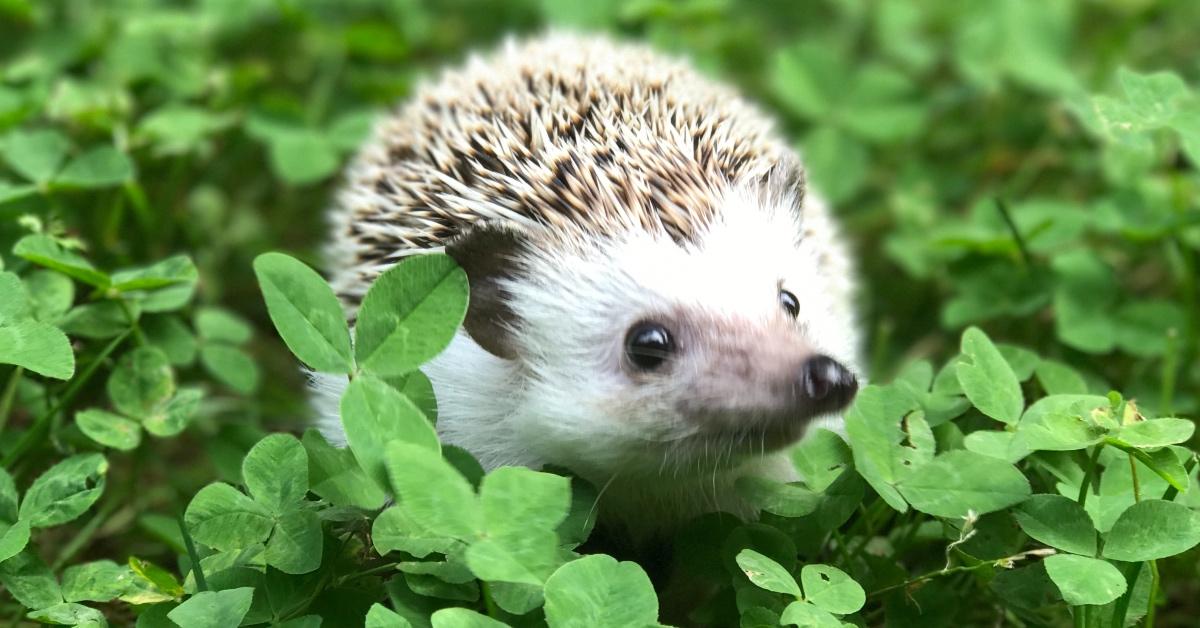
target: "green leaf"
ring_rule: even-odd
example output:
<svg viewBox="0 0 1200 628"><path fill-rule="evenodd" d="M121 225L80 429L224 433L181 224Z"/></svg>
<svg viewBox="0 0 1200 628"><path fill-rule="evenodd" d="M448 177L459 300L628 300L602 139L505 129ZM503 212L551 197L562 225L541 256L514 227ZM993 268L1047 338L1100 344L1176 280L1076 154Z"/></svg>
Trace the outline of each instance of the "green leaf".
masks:
<svg viewBox="0 0 1200 628"><path fill-rule="evenodd" d="M205 344L200 347L199 359L209 374L234 390L245 395L252 394L259 386L260 374L256 361L244 351L236 347L222 344Z"/></svg>
<svg viewBox="0 0 1200 628"><path fill-rule="evenodd" d="M141 443L141 427L137 422L103 410L95 409L88 409L77 413L75 417L76 423L84 434L101 445L124 451L134 450Z"/></svg>
<svg viewBox="0 0 1200 628"><path fill-rule="evenodd" d="M70 309L75 297L74 283L67 277L59 273L49 270L38 270L23 278L31 300L33 315L38 321L49 323L55 323ZM8 292L7 286L0 286L0 293Z"/></svg>
<svg viewBox="0 0 1200 628"><path fill-rule="evenodd" d="M1111 437L1116 439L1129 446L1140 448L1154 448L1186 442L1192 437L1196 426L1191 420L1174 418L1160 418L1136 422L1123 426L1111 433Z"/></svg>
<svg viewBox="0 0 1200 628"><path fill-rule="evenodd" d="M401 375L415 369L442 351L450 342L465 317L469 293L466 274L449 256L441 254L410 256L377 278L363 300L357 319L355 355L360 367L382 377Z"/></svg>
<svg viewBox="0 0 1200 628"><path fill-rule="evenodd" d="M140 323L141 330L149 343L162 351L174 367L190 366L195 360L197 352L197 342L190 329L178 316L170 314L160 314L143 317Z"/></svg>
<svg viewBox="0 0 1200 628"><path fill-rule="evenodd" d="M1068 552L1090 556L1096 553L1096 531L1089 515L1076 501L1063 496L1050 494L1037 494L1021 503L1014 511L1014 516L1024 532L1034 539L1049 546Z"/></svg>
<svg viewBox="0 0 1200 628"><path fill-rule="evenodd" d="M1018 427L1017 434L1024 447L1036 451L1069 451L1083 449L1099 442L1104 438L1105 429L1075 414L1053 412L1022 420Z"/></svg>
<svg viewBox="0 0 1200 628"><path fill-rule="evenodd" d="M365 621L365 628L411 628L411 624L404 618L387 608L375 602L369 609Z"/></svg>
<svg viewBox="0 0 1200 628"><path fill-rule="evenodd" d="M384 462L386 448L390 441L396 440L422 447L436 453L440 447L435 430L411 401L386 383L367 374L353 379L342 395L340 411L347 442L363 470L383 487L388 485Z"/></svg>
<svg viewBox="0 0 1200 628"><path fill-rule="evenodd" d="M102 613L96 609L76 603L62 603L31 612L28 617L44 623L74 626L84 626L90 628L106 627L108 625Z"/></svg>
<svg viewBox="0 0 1200 628"><path fill-rule="evenodd" d="M74 354L67 336L57 328L47 323L29 320L0 325L0 364L10 364L23 367L37 374L56 379L67 380L74 376L75 368Z"/></svg>
<svg viewBox="0 0 1200 628"><path fill-rule="evenodd" d="M357 150L368 137L377 118L377 112L370 110L358 110L341 114L329 125L327 137L339 150L352 151Z"/></svg>
<svg viewBox="0 0 1200 628"><path fill-rule="evenodd" d="M1115 522L1106 537L1103 552L1105 558L1131 562L1160 559L1180 554L1200 543L1200 512L1196 512L1181 504L1155 499L1138 502L1126 509Z"/></svg>
<svg viewBox="0 0 1200 628"><path fill-rule="evenodd" d="M175 436L185 429L193 416L203 396L203 392L200 388L190 387L181 389L166 403L165 407L160 407L156 413L144 418L142 424L143 428L152 435L161 438Z"/></svg>
<svg viewBox="0 0 1200 628"><path fill-rule="evenodd" d="M0 564L19 553L27 546L30 536L30 529L29 522L25 520L19 520L19 496L13 479L6 470L0 469Z"/></svg>
<svg viewBox="0 0 1200 628"><path fill-rule="evenodd" d="M39 183L45 183L52 179L64 160L70 147L69 141L63 134L55 130L46 129L29 131L15 130L0 138L0 154L14 171L29 180Z"/></svg>
<svg viewBox="0 0 1200 628"><path fill-rule="evenodd" d="M5 561L0 561L0 582L11 596L26 608L45 608L63 602L63 599L59 583L50 569L35 552L30 549L21 552Z"/></svg>
<svg viewBox="0 0 1200 628"><path fill-rule="evenodd" d="M735 481L735 488L738 494L759 509L784 517L802 517L815 511L822 501L821 495L795 483L784 483L757 476L742 476Z"/></svg>
<svg viewBox="0 0 1200 628"><path fill-rule="evenodd" d="M24 236L13 248L14 254L31 262L59 272L95 287L106 288L110 282L109 276L93 267L91 263L79 255L62 247L51 237L39 234Z"/></svg>
<svg viewBox="0 0 1200 628"><path fill-rule="evenodd" d="M292 506L304 499L308 490L308 459L304 448L298 439L289 434L272 434L262 439L252 447L243 460L242 473L247 490L254 500L278 515L291 510Z"/></svg>
<svg viewBox="0 0 1200 628"><path fill-rule="evenodd" d="M267 563L285 573L292 574L302 574L314 571L321 565L323 540L320 520L316 512L308 509L297 509L278 516L274 531L267 544L264 556Z"/></svg>
<svg viewBox="0 0 1200 628"><path fill-rule="evenodd" d="M4 305L0 306L0 364L11 364L23 367L41 375L58 379L68 379L73 376L75 364L74 355L68 339L59 329L47 323L33 320L34 311L31 307L25 287L17 276L9 272L2 272L0 276L0 292ZM42 270L38 275L57 277L66 281L67 289L71 288L70 282L60 275ZM44 303L35 301L35 306L44 307Z"/></svg>
<svg viewBox="0 0 1200 628"><path fill-rule="evenodd" d="M204 591L196 594L172 610L167 615L169 619L179 625L189 628L228 628L239 625L249 610L254 596L254 587L242 587L218 591Z"/></svg>
<svg viewBox="0 0 1200 628"><path fill-rule="evenodd" d="M873 143L881 144L904 141L913 138L923 126L925 115L925 106L912 98L915 92L915 85L902 73L882 64L869 63L857 69L848 88L838 92L842 95L836 115L839 123L859 137Z"/></svg>
<svg viewBox="0 0 1200 628"><path fill-rule="evenodd" d="M436 425L437 413L437 404L435 392L430 381L426 375L417 369L402 376L383 378L386 382L410 399L432 424Z"/></svg>
<svg viewBox="0 0 1200 628"><path fill-rule="evenodd" d="M786 569L774 560L760 553L750 549L743 549L736 555L736 562L748 579L757 586L766 590L793 596L797 599L803 599L800 586Z"/></svg>
<svg viewBox="0 0 1200 628"><path fill-rule="evenodd" d="M1169 350L1174 338L1183 330L1187 328L1187 313L1180 305L1169 301L1155 300L1140 300L1124 304L1115 312L1114 321L1117 345L1121 350L1134 355L1148 357L1163 355Z"/></svg>
<svg viewBox="0 0 1200 628"><path fill-rule="evenodd" d="M1123 67L1118 70L1117 75L1125 97L1129 112L1139 126L1150 129L1164 126L1172 120L1179 109L1180 103L1191 98L1190 91L1182 78L1172 72L1158 72L1150 74L1138 74Z"/></svg>
<svg viewBox="0 0 1200 628"><path fill-rule="evenodd" d="M267 253L255 258L254 267L271 319L287 346L302 362L318 372L349 373L353 370L349 331L345 317L337 298L326 282L312 269L295 259L279 253Z"/></svg>
<svg viewBox="0 0 1200 628"><path fill-rule="evenodd" d="M171 573L156 565L147 561L131 556L128 562L131 569L135 575L161 593L173 599L181 597L184 593L183 587Z"/></svg>
<svg viewBox="0 0 1200 628"><path fill-rule="evenodd" d="M1182 492L1187 491L1190 480L1189 474L1175 451L1180 450L1184 453L1185 459L1194 455L1188 450L1172 446L1151 451L1135 450L1130 451L1131 455L1153 471L1173 487Z"/></svg>
<svg viewBox="0 0 1200 628"><path fill-rule="evenodd" d="M553 530L566 518L570 504L570 480L562 476L534 471L523 467L500 467L486 476L480 485L480 499L487 531L490 536L532 530Z"/></svg>
<svg viewBox="0 0 1200 628"><path fill-rule="evenodd" d="M658 617L658 600L650 581L641 567L631 562L620 562L606 555L591 555L562 565L547 581L545 587L545 613L547 624L553 628L622 628L630 626L656 625Z"/></svg>
<svg viewBox="0 0 1200 628"><path fill-rule="evenodd" d="M0 181L0 205L21 201L37 195L39 191L38 187L32 184L14 185L4 181ZM0 269L4 268L0 265Z"/></svg>
<svg viewBox="0 0 1200 628"><path fill-rule="evenodd" d="M72 456L53 466L38 477L26 492L20 508L20 518L28 521L31 527L49 527L68 522L78 517L91 507L104 491L108 463L101 454L92 453Z"/></svg>
<svg viewBox="0 0 1200 628"><path fill-rule="evenodd" d="M979 411L990 417L1010 425L1018 421L1024 407L1024 400L1018 379L1001 353L984 333L977 328L972 327L963 332L961 346L961 351L968 359L959 363L957 367L957 376L965 395Z"/></svg>
<svg viewBox="0 0 1200 628"><path fill-rule="evenodd" d="M561 563L557 549L558 539L554 531L534 529L487 536L471 544L466 551L467 564L477 578L487 581L499 581L541 586Z"/></svg>
<svg viewBox="0 0 1200 628"><path fill-rule="evenodd" d="M1095 558L1066 554L1056 554L1045 558L1044 562L1047 573L1061 593L1064 601L1073 606L1088 605L1102 605L1113 601L1125 593L1127 586L1125 578L1117 568L1107 561Z"/></svg>
<svg viewBox="0 0 1200 628"><path fill-rule="evenodd" d="M185 513L185 522L190 533L198 542L220 551L231 551L241 549L266 540L270 533L274 523L269 509L246 496L230 485L218 482L204 487L197 493L188 506Z"/></svg>
<svg viewBox="0 0 1200 628"><path fill-rule="evenodd" d="M517 615L523 615L543 606L544 602L543 587L525 584L505 582L488 582L488 590L493 600L499 608L509 613Z"/></svg>
<svg viewBox="0 0 1200 628"><path fill-rule="evenodd" d="M818 429L810 432L791 452L791 459L806 484L814 491L822 492L841 476L842 472L852 464L853 459L851 450L840 435L827 429Z"/></svg>
<svg viewBox="0 0 1200 628"><path fill-rule="evenodd" d="M933 451L925 451L903 445L908 436L901 428L902 419L917 406L917 402L898 388L869 385L860 391L845 417L845 428L851 444L856 469L892 508L904 513L908 506L894 485L906 467L924 465L932 456Z"/></svg>
<svg viewBox="0 0 1200 628"><path fill-rule="evenodd" d="M1054 306L1056 334L1063 343L1078 350L1094 354L1107 353L1113 349L1116 335L1112 318L1106 314L1116 295L1114 290L1115 280L1111 268L1095 254L1087 251L1074 251L1058 255L1051 261L1058 284L1054 296Z"/></svg>
<svg viewBox="0 0 1200 628"><path fill-rule="evenodd" d="M971 511L978 515L1003 509L1023 501L1031 494L1030 484L1021 472L1005 461L963 450L955 450L941 453L931 462L907 474L897 485L900 492L915 509L938 517L961 518Z"/></svg>
<svg viewBox="0 0 1200 628"><path fill-rule="evenodd" d="M14 522L6 522L0 521L0 564L19 553L27 546L30 539L30 526L28 521L19 520Z"/></svg>
<svg viewBox="0 0 1200 628"><path fill-rule="evenodd" d="M483 513L471 485L436 450L399 440L394 440L386 444L384 461L389 480L405 512L423 527L443 535L466 541L476 539L483 530Z"/></svg>
<svg viewBox="0 0 1200 628"><path fill-rule="evenodd" d="M136 304L127 304L128 312L123 309L118 301L103 301L101 302L84 304L69 310L59 323L59 327L71 336L93 339L107 339L115 337L130 328L140 315L140 310Z"/></svg>
<svg viewBox="0 0 1200 628"><path fill-rule="evenodd" d="M805 118L822 118L833 113L838 95L842 93L847 69L835 50L827 45L814 42L804 42L791 47L779 50L775 55L770 71L771 84L775 93L791 111Z"/></svg>
<svg viewBox="0 0 1200 628"><path fill-rule="evenodd" d="M833 126L819 126L804 138L802 144L806 173L827 197L830 202L836 203L849 200L863 187L869 173L870 157L867 147L850 135Z"/></svg>
<svg viewBox="0 0 1200 628"><path fill-rule="evenodd" d="M144 312L167 312L181 309L189 303L194 295L198 282L198 272L193 262L189 257L181 255L169 258L145 267L124 270L113 274L113 283L118 283L125 296Z"/></svg>
<svg viewBox="0 0 1200 628"><path fill-rule="evenodd" d="M1018 437L1017 433L998 430L978 430L967 435L963 441L963 446L969 451L998 458L1012 463L1016 463L1032 453L1024 438Z"/></svg>
<svg viewBox="0 0 1200 628"><path fill-rule="evenodd" d="M176 255L147 266L123 270L112 274L112 288L120 292L151 291L195 282L198 274L193 261L187 255Z"/></svg>
<svg viewBox="0 0 1200 628"><path fill-rule="evenodd" d="M833 615L807 602L800 601L790 603L781 615L779 621L780 625L794 625L806 628L843 628L843 623Z"/></svg>
<svg viewBox="0 0 1200 628"><path fill-rule="evenodd" d="M54 179L56 185L90 188L107 187L120 184L134 178L134 166L129 157L115 147L110 145L95 147L72 159Z"/></svg>
<svg viewBox="0 0 1200 628"><path fill-rule="evenodd" d="M303 185L319 181L333 174L341 163L336 147L325 135L315 130L299 128L272 137L268 147L271 167L279 177L287 183L293 185Z"/></svg>
<svg viewBox="0 0 1200 628"><path fill-rule="evenodd" d="M865 592L860 585L844 572L834 567L821 564L808 564L801 569L801 581L806 601L825 611L840 615L857 612L865 603Z"/></svg>
<svg viewBox="0 0 1200 628"><path fill-rule="evenodd" d="M1035 352L1020 346L998 342L995 346L1020 382L1028 380L1033 374L1040 360L1039 356Z"/></svg>
<svg viewBox="0 0 1200 628"><path fill-rule="evenodd" d="M384 510L372 523L372 538L376 551L382 555L397 550L404 551L418 558L423 558L433 552L448 553L461 543L423 525L406 512L402 505L395 505Z"/></svg>
<svg viewBox="0 0 1200 628"><path fill-rule="evenodd" d="M137 588L138 583L132 570L128 567L109 560L100 560L66 567L62 575L62 592L66 602L78 602L83 601L106 602L116 599Z"/></svg>
<svg viewBox="0 0 1200 628"><path fill-rule="evenodd" d="M233 313L222 308L206 307L198 310L195 316L195 322L196 328L201 338L208 341L219 341L237 345L247 342L253 337L253 329L245 320Z"/></svg>
<svg viewBox="0 0 1200 628"><path fill-rule="evenodd" d="M1051 360L1043 359L1037 366L1035 372L1038 381L1048 395L1069 394L1087 394L1087 384L1081 375L1072 368L1063 363Z"/></svg>
<svg viewBox="0 0 1200 628"><path fill-rule="evenodd" d="M154 415L174 395L175 389L174 373L166 356L160 349L143 345L128 352L122 356L107 383L107 391L110 399L117 410L128 416L141 419Z"/></svg>
<svg viewBox="0 0 1200 628"><path fill-rule="evenodd" d="M4 298L0 302L0 325L10 324L30 320L33 316L33 311L30 302L30 296L20 278L12 272L0 272L0 293Z"/></svg>
<svg viewBox="0 0 1200 628"><path fill-rule="evenodd" d="M175 154L188 152L201 146L206 137L228 125L230 117L221 115L216 115L202 108L176 104L168 104L148 114L138 122L138 132L155 142L157 151L166 154Z"/></svg>
<svg viewBox="0 0 1200 628"><path fill-rule="evenodd" d="M437 611L430 617L433 628L505 628L510 625L465 608L445 608Z"/></svg>
<svg viewBox="0 0 1200 628"><path fill-rule="evenodd" d="M301 441L308 455L309 465L310 491L337 506L350 506L368 510L379 510L388 498L382 487L371 480L358 464L350 450L334 448L314 428L305 431Z"/></svg>
<svg viewBox="0 0 1200 628"><path fill-rule="evenodd" d="M11 475L4 469L0 467L0 523L11 523L17 520L19 508L19 495L14 481Z"/></svg>

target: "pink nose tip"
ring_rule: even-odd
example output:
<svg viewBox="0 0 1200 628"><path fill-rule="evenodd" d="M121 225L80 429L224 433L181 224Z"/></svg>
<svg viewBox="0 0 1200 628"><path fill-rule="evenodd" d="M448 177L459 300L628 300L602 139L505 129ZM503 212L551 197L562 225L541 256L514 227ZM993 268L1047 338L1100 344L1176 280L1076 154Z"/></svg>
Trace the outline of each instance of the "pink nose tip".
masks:
<svg viewBox="0 0 1200 628"><path fill-rule="evenodd" d="M857 392L858 384L854 375L842 365L828 356L818 355L808 359L802 366L800 377L806 401L818 408L820 413L837 411L846 407Z"/></svg>

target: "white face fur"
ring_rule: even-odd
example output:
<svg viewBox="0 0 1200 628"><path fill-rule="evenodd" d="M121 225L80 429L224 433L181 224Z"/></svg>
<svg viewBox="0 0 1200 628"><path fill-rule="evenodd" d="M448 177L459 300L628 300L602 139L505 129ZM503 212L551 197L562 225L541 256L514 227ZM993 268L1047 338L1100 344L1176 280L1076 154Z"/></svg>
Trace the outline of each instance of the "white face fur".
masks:
<svg viewBox="0 0 1200 628"><path fill-rule="evenodd" d="M617 474L698 475L733 466L798 439L813 416L830 412L803 396L802 370L807 359L823 354L856 373L856 339L847 301L849 268L829 267L832 225L820 225L812 237L801 237L801 219L828 221L822 206L799 220L792 207L762 201L762 195L734 191L721 201L719 216L691 245L679 245L666 236L637 230L573 252L526 250L521 265L532 275L502 283L518 322L511 332L516 359L504 360L485 351L465 333L460 333L449 349L424 369L434 385L439 405L439 431L445 441L467 448L488 468L505 464L565 466L594 479ZM673 350L652 369L638 368L629 355L629 331L641 322L669 331ZM795 316L780 303L782 291L795 296ZM833 258L845 263L839 249Z"/></svg>

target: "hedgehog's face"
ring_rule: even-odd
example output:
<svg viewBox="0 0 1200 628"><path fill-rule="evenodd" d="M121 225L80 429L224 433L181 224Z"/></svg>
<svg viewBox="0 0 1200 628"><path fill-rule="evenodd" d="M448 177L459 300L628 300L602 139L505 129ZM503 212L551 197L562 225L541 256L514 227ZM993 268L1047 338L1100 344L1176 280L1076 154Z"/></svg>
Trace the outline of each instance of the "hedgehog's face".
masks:
<svg viewBox="0 0 1200 628"><path fill-rule="evenodd" d="M530 429L524 440L549 461L570 466L583 462L603 468L698 469L735 462L794 443L814 419L837 413L849 403L857 390L852 322L842 303L848 278L828 276L829 269L822 266L820 242L799 240L793 214L759 206L756 200L732 198L718 220L686 246L663 236L634 231L578 247L530 246L521 255L521 273L498 282L508 311L505 329L467 327L483 346L511 361L521 374L519 420ZM485 302L495 295L489 291L478 299Z"/></svg>

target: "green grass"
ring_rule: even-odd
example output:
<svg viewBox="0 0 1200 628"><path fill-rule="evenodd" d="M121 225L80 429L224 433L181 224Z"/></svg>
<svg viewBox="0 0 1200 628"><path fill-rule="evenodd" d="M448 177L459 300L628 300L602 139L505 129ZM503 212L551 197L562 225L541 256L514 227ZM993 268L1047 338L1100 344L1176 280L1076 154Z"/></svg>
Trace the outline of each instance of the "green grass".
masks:
<svg viewBox="0 0 1200 628"><path fill-rule="evenodd" d="M1148 626L1191 626L1199 609L1194 418L1200 415L1200 124L1200 4L1135 0L857 1L422 2L418 0L0 0L0 298L0 619L19 625L41 618L85 625L101 612L112 625L195 625L294 620L293 625L360 625L373 603L369 626L402 625L389 608L419 625L442 606L461 606L515 625L570 625L586 607L606 626L663 621L775 626L781 616L867 625L1119 625L1120 609ZM376 116L411 93L419 79L508 34L537 32L551 24L612 32L686 55L772 112L805 156L811 181L830 197L859 261L872 382L847 417L848 441L822 433L795 453L804 484L744 486L767 510L760 525L701 519L675 538L680 564L711 597L682 599L699 607L689 619L669 590L656 598L639 567L599 555L573 560L564 551L585 540L589 487L550 473L497 471L482 478L467 456L429 441L425 418L435 413L419 375L379 371L379 363L419 365L429 354L388 355L387 329L354 345L338 325L317 330L334 344L313 346L302 316L280 319L288 301L329 306L325 285L293 258L257 256L279 249L314 267L337 174ZM318 370L356 374L348 398L353 454L330 449L318 438L267 434L302 431L307 411L298 360ZM458 496L454 513L381 510L385 489L417 504L432 485ZM487 518L488 504L514 496L537 503L519 522ZM441 611L434 626L488 626L468 611ZM305 296L270 289L266 276L308 278ZM396 433L375 434L369 408L393 408ZM389 470L387 449L404 448L420 469ZM425 321L421 332L446 334L458 320ZM454 301L462 292L450 285L437 297Z"/></svg>

